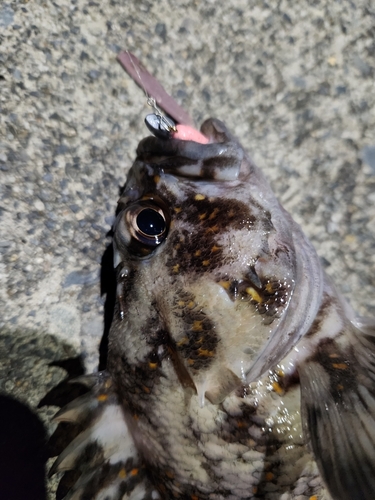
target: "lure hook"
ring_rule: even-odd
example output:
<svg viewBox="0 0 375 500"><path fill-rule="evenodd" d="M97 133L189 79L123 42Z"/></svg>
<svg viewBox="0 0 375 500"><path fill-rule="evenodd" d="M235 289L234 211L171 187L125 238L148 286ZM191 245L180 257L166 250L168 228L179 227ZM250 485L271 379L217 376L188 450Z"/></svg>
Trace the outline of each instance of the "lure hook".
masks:
<svg viewBox="0 0 375 500"><path fill-rule="evenodd" d="M171 96L169 96L160 84L144 67L133 54L127 50L122 52L118 56L118 60L122 66L139 86L143 89L147 100L147 104L152 108L154 112L146 116L145 123L149 130L156 136L160 138L166 139L170 138L173 133L177 132L176 123L183 123L193 126L193 122L191 118L174 100ZM156 103L161 103L167 115L163 113Z"/></svg>

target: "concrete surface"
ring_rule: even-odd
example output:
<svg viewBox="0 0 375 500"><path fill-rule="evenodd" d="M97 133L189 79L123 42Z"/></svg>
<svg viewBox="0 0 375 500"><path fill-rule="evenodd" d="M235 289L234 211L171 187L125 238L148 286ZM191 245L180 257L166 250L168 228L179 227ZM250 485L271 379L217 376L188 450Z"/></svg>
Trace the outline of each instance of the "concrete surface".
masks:
<svg viewBox="0 0 375 500"><path fill-rule="evenodd" d="M63 369L47 366L51 361L82 354L87 371L97 369L98 347L103 329L103 298L100 294L100 262L107 244L119 188L123 184L138 141L148 133L142 121L148 111L143 93L114 60L119 49L131 49L197 122L213 115L227 122L265 172L285 207L291 212L315 244L335 282L360 314L375 314L375 6L372 1L320 0L294 2L285 0L255 1L152 1L12 0L0 3L0 191L1 195L0 340L0 390L35 412L39 399L65 376ZM56 408L38 409L38 417L46 425ZM3 404L0 409L3 419L10 407Z"/></svg>

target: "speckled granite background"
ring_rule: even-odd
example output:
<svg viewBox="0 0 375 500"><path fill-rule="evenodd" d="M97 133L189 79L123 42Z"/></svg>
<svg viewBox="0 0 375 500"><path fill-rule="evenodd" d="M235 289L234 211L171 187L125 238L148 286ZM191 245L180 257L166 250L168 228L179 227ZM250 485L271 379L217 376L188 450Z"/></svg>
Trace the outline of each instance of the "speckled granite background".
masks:
<svg viewBox="0 0 375 500"><path fill-rule="evenodd" d="M42 0L0 2L0 103L1 281L0 388L3 394L0 404L0 436L20 436L9 455L0 442L0 469L8 468L17 478L6 498L53 498L53 483L48 494L43 484L43 427L57 408L36 409L39 400L66 375L63 369L49 366L49 362L82 354L87 370L97 369L98 347L103 331L104 296L100 296L100 261L110 240L105 236L111 227L119 186L123 184L138 142L147 132L142 120L148 110L142 93L114 60L121 48L131 49L198 123L212 115L224 120L247 147L255 160L265 171L280 199L313 241L338 286L361 314L375 314L375 7L372 1L259 1L233 0L229 2L200 1L140 0L136 2L67 0L53 2ZM31 462L39 469L28 477ZM37 436L31 444L29 435Z"/></svg>

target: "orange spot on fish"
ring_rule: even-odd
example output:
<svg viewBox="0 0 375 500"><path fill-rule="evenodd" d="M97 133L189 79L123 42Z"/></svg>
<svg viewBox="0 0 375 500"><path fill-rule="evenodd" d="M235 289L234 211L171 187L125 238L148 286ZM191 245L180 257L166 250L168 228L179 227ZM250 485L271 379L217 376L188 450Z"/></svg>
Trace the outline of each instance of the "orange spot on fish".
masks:
<svg viewBox="0 0 375 500"><path fill-rule="evenodd" d="M130 471L130 475L135 476L139 473L139 469L138 468L134 468Z"/></svg>
<svg viewBox="0 0 375 500"><path fill-rule="evenodd" d="M197 250L194 254L195 257L199 257L201 254L201 250Z"/></svg>
<svg viewBox="0 0 375 500"><path fill-rule="evenodd" d="M124 479L127 475L126 470L123 468L121 468L118 474L118 477L122 479Z"/></svg>
<svg viewBox="0 0 375 500"><path fill-rule="evenodd" d="M272 481L274 478L274 474L271 472L267 472L265 476L266 481Z"/></svg>
<svg viewBox="0 0 375 500"><path fill-rule="evenodd" d="M345 370L348 369L348 365L345 363L334 363L332 364L333 368L341 370Z"/></svg>
<svg viewBox="0 0 375 500"><path fill-rule="evenodd" d="M158 367L158 363L155 363L149 362L149 368L153 370L157 368Z"/></svg>
<svg viewBox="0 0 375 500"><path fill-rule="evenodd" d="M203 321L199 320L197 320L193 322L192 331L202 331L202 325Z"/></svg>
<svg viewBox="0 0 375 500"><path fill-rule="evenodd" d="M246 421L242 420L238 420L237 423L237 427L240 428L244 428L248 427L248 423L247 425Z"/></svg>
<svg viewBox="0 0 375 500"><path fill-rule="evenodd" d="M208 349L199 348L198 351L198 355L202 357L212 357L214 356L214 352L212 351L206 350Z"/></svg>
<svg viewBox="0 0 375 500"><path fill-rule="evenodd" d="M197 193L199 194L196 194L194 198L195 198L196 201L201 201L205 199L205 195L201 194Z"/></svg>
<svg viewBox="0 0 375 500"><path fill-rule="evenodd" d="M209 220L213 220L217 215L219 211L218 207L217 209L216 207L211 214L209 216Z"/></svg>
<svg viewBox="0 0 375 500"><path fill-rule="evenodd" d="M182 209L181 207L174 207L174 209L173 209L175 213L180 213Z"/></svg>
<svg viewBox="0 0 375 500"><path fill-rule="evenodd" d="M285 391L283 389L278 382L273 382L272 385L273 390L278 394L281 395L283 395Z"/></svg>
<svg viewBox="0 0 375 500"><path fill-rule="evenodd" d="M211 248L211 252L214 253L220 250L222 248L216 245L215 245Z"/></svg>
<svg viewBox="0 0 375 500"><path fill-rule="evenodd" d="M250 287L249 287L247 288L246 289L246 293L251 296L251 298L255 301L259 303L263 302L263 300L261 296L259 294L254 288Z"/></svg>
<svg viewBox="0 0 375 500"><path fill-rule="evenodd" d="M210 264L210 260L206 259L208 260L203 260L202 263L202 265L206 267Z"/></svg>
<svg viewBox="0 0 375 500"><path fill-rule="evenodd" d="M178 348L179 347L186 344L187 342L188 344L188 339L187 337L183 337L177 344Z"/></svg>
<svg viewBox="0 0 375 500"><path fill-rule="evenodd" d="M212 226L206 229L206 234L215 233L216 233L220 230L219 229L218 225L213 225L215 226Z"/></svg>
<svg viewBox="0 0 375 500"><path fill-rule="evenodd" d="M100 394L97 398L97 399L99 402L103 402L107 401L108 397L106 394Z"/></svg>
<svg viewBox="0 0 375 500"><path fill-rule="evenodd" d="M228 281L219 281L219 285L223 287L224 289L228 290L230 287L230 282Z"/></svg>

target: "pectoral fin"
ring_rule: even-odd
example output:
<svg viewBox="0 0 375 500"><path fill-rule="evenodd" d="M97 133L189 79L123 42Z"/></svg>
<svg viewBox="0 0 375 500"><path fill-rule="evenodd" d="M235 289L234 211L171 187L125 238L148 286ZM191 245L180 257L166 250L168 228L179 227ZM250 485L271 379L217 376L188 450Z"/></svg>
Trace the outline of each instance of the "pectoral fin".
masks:
<svg viewBox="0 0 375 500"><path fill-rule="evenodd" d="M142 460L139 455L128 427L123 409L119 401L111 379L108 373L102 372L79 380L91 388L90 392L78 398L59 411L54 420L58 422L69 422L82 425L83 430L68 446L56 460L49 475L59 472L73 470L80 471L81 475L63 500L98 500L102 499L115 500L120 498L126 500L148 500L152 498L161 499L150 483Z"/></svg>
<svg viewBox="0 0 375 500"><path fill-rule="evenodd" d="M365 324L348 324L336 339L325 339L321 341L316 352L299 370L301 383L302 415L306 434L309 439L321 474L334 500L373 500L375 496L375 326L368 322Z"/></svg>

